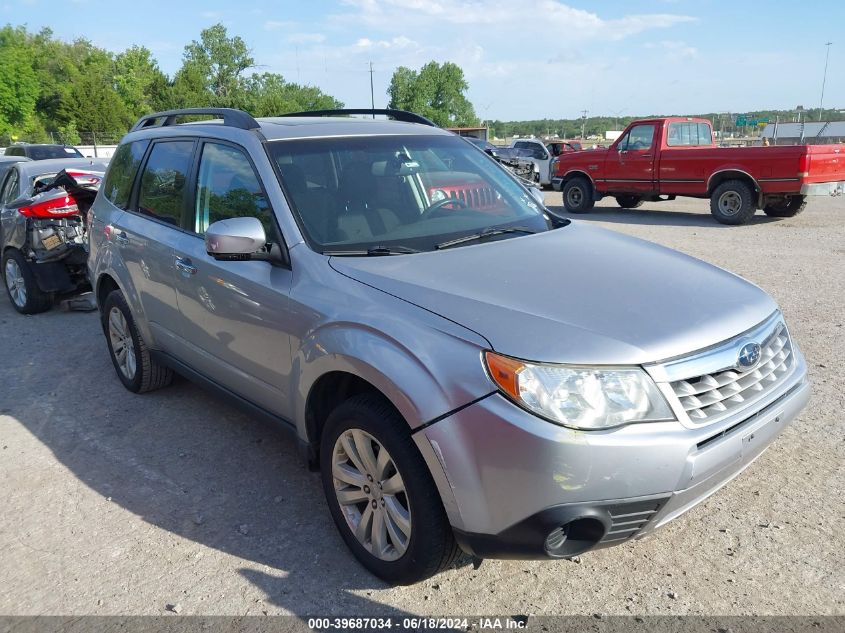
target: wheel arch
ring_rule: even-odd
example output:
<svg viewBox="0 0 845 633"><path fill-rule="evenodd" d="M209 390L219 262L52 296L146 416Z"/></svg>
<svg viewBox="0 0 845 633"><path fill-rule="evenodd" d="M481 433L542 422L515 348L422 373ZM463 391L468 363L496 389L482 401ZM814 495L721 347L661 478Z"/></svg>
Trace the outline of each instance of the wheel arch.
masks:
<svg viewBox="0 0 845 633"><path fill-rule="evenodd" d="M388 334L359 324L335 323L315 330L307 337L294 357L291 375L292 413L300 439L314 451L318 445L322 426L331 410L345 399L363 392L379 393L407 422L409 432L493 390L481 364L480 348L467 341L449 337L441 346L435 338L424 355L420 355Z"/></svg>
<svg viewBox="0 0 845 633"><path fill-rule="evenodd" d="M712 174L708 180L707 187L707 195L711 196L716 188L725 181L732 180L741 180L751 185L757 195L761 195L762 190L756 179L749 173L739 168L732 167L718 170Z"/></svg>
<svg viewBox="0 0 845 633"><path fill-rule="evenodd" d="M596 190L596 184L594 180L590 174L585 171L581 169L572 169L563 174L562 179L561 188L570 180L577 177L582 177L588 180L592 186L594 193Z"/></svg>

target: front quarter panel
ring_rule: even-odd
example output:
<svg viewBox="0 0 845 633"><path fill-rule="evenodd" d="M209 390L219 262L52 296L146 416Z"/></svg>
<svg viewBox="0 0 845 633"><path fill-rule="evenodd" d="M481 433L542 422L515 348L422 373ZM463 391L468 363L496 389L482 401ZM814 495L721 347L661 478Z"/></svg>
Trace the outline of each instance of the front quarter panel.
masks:
<svg viewBox="0 0 845 633"><path fill-rule="evenodd" d="M362 378L377 388L394 404L412 430L494 391L481 363L481 351L490 345L479 335L423 309L345 276L329 267L327 258L301 245L291 250L294 274L292 299L300 314L291 337L293 349L293 412L301 437L306 438L305 413L309 393L321 376L333 371L344 371Z"/></svg>

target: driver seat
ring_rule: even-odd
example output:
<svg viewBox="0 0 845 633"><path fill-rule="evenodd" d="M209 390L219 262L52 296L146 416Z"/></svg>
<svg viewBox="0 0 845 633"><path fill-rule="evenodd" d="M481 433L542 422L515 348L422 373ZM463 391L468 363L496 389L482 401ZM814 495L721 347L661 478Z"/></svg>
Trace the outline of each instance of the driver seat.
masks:
<svg viewBox="0 0 845 633"><path fill-rule="evenodd" d="M372 172L372 167L369 163L355 162L347 166L341 174L338 189L338 198L342 209L338 221L338 230L345 241L368 241L392 231L400 222L396 213L385 207L378 206L379 182Z"/></svg>

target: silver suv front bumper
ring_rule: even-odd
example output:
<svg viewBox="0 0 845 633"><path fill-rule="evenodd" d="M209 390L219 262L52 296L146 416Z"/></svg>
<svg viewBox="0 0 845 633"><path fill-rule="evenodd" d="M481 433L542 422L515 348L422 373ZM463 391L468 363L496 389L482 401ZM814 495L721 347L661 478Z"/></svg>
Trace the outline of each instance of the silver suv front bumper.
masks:
<svg viewBox="0 0 845 633"><path fill-rule="evenodd" d="M414 437L432 472L452 524L463 549L482 557L531 558L570 556L592 548L613 545L648 534L708 497L744 470L805 407L810 393L805 361L795 346L792 370L779 382L776 394L761 408L694 429L678 421L636 424L607 431L582 432L561 427L535 417L496 393L418 432ZM589 517L589 535L573 542L573 548L550 554L545 539L557 526Z"/></svg>

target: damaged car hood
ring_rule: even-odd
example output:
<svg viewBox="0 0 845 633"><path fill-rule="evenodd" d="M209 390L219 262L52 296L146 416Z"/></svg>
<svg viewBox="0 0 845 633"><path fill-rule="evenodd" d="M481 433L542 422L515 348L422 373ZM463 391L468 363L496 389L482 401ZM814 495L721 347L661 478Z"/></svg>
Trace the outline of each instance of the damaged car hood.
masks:
<svg viewBox="0 0 845 633"><path fill-rule="evenodd" d="M726 271L667 248L618 233L573 222L568 227L539 234L419 254L390 257L332 257L329 264L340 273L440 315L484 336L496 352L533 361L594 364L638 364L671 358L724 341L760 323L777 309L775 302L758 287Z"/></svg>

